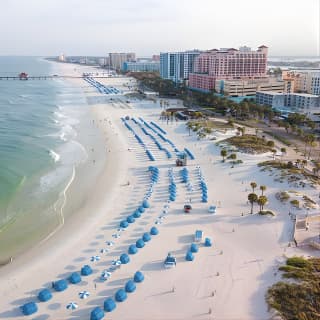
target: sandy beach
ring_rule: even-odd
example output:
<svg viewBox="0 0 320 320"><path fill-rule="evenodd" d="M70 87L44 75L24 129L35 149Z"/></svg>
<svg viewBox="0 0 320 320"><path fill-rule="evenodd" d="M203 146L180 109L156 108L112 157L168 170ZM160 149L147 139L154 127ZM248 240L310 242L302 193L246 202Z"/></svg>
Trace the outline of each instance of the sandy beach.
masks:
<svg viewBox="0 0 320 320"><path fill-rule="evenodd" d="M81 78L72 81L82 88L91 106L94 125L98 126L103 134L106 160L100 173L93 181L79 208L65 220L64 225L52 236L0 269L0 319L90 319L90 312L96 307L103 308L104 300L115 295L138 270L143 273L145 278L124 302L119 303L113 312L105 314L105 319L175 319L262 320L271 318L265 299L266 289L282 278L277 269L289 255L320 255L307 248L297 248L291 244L294 224L288 213L291 209L288 204L281 204L274 195L280 190L289 190L294 187L286 182L276 182L270 172L262 172L257 165L261 161L273 159L271 154L253 155L238 153L238 158L244 162L233 167L229 162L221 162L220 147L215 143L236 134L236 130L217 134L217 140L204 139L199 141L194 133L189 134L183 121L164 121L159 119L161 110L159 101L131 99L122 94L107 97ZM160 232L134 255L130 255L130 262L112 273L110 279L102 281L99 276L124 252L155 225ZM165 136L180 150L188 148L195 157L194 161L189 159L187 167L192 192L181 179L181 167L176 167L174 148L170 143L162 141L155 132L161 132L153 125L154 132L141 121L140 117L147 123L154 122L166 132ZM250 214L250 206L247 201L251 181L267 186L266 194L269 200L266 207L276 213L274 217ZM117 230L121 221L125 219L140 206L150 187L149 165L159 168L159 181L153 185L153 192L148 200L150 207L124 230ZM83 278L79 284L70 284L64 292L52 291L52 281L67 279L72 272L79 271L86 263L92 267L93 274ZM212 247L206 247L201 243L193 261L186 261L185 256L194 240L195 230L203 230L204 236L212 239ZM128 89L125 84L135 84L133 79L122 77L96 80L106 85L117 88L125 93ZM38 312L28 317L23 316L19 307L29 301L37 302ZM138 134L156 161L150 161L145 151L121 119L127 117L128 125ZM178 189L176 200L169 203L169 173L171 169ZM208 203L201 202L199 168L208 188ZM53 297L47 302L38 302L37 295L42 288L51 289ZM169 252L176 257L177 265L171 269L164 269L163 262ZM84 68L67 64L60 67L65 74L83 73ZM170 159L141 128L152 134L172 155ZM306 186L302 192L313 199L318 198L319 190ZM190 214L185 214L182 207L191 200L192 209ZM88 299L80 299L78 293L84 290L90 291ZM75 310L68 310L65 305L75 301L79 307ZM208 212L209 205L217 205L217 211L213 214ZM90 261L96 254L101 258L97 261Z"/></svg>

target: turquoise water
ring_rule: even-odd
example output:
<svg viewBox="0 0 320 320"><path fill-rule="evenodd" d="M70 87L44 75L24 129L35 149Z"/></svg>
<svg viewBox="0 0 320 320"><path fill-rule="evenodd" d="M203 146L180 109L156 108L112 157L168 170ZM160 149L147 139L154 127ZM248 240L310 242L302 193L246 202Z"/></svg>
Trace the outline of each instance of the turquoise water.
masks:
<svg viewBox="0 0 320 320"><path fill-rule="evenodd" d="M62 192L70 182L77 164L85 162L87 158L87 152L77 139L77 132L79 125L88 112L88 106L80 88L58 79L53 80L30 80L26 81L4 80L0 81L0 243L5 238L7 242L5 246L10 247L10 241L16 241L14 237L9 241L6 237L5 232L18 233L22 241L22 228L26 226L29 217L34 220L27 227L29 233L35 232L38 227L37 221L43 225L48 221L57 224L59 219L56 215L60 212L62 203L61 198ZM26 72L30 75L48 75L57 73L54 64L39 58L23 57L0 57L0 75L16 75L22 72ZM19 221L23 221L19 226Z"/></svg>

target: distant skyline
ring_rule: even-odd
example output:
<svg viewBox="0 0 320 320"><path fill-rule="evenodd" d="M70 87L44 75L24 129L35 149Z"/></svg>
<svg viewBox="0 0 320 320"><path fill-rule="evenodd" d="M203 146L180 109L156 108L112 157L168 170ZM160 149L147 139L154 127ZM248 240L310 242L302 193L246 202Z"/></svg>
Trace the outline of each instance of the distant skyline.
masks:
<svg viewBox="0 0 320 320"><path fill-rule="evenodd" d="M319 56L319 0L271 0L267 1L247 0L225 0L221 1L205 0L93 0L89 1L79 0L2 0L0 15L0 55L58 55L62 53L69 55L90 55L103 56L110 52L136 52L138 56L150 56L161 51L176 51L194 49L206 50L211 48L248 46L255 48L263 44L269 47L269 56Z"/></svg>

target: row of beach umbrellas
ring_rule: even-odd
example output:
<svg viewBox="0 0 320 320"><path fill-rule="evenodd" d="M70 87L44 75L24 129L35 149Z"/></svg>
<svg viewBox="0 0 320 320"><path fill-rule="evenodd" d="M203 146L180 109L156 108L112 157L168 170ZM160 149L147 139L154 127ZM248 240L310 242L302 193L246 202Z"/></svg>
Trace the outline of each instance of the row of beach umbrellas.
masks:
<svg viewBox="0 0 320 320"><path fill-rule="evenodd" d="M200 189L202 193L202 202L207 203L208 201L208 193L207 186L202 174L201 170L199 166L197 166L198 174L198 176L200 180Z"/></svg>

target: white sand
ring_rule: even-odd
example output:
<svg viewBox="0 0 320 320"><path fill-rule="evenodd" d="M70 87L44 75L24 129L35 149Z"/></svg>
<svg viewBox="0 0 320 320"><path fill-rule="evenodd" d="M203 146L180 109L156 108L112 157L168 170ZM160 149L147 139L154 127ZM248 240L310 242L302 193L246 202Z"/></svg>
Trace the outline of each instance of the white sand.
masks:
<svg viewBox="0 0 320 320"><path fill-rule="evenodd" d="M106 147L111 150L103 173L93 186L91 195L80 210L51 238L0 270L0 319L23 319L18 307L29 301L37 301L36 295L42 287L51 288L51 281L67 277L72 271L79 271L84 264L91 264L95 274L87 277L78 285L72 285L64 292L54 292L51 300L45 303L38 302L39 311L29 319L89 319L91 310L97 306L103 307L103 301L115 294L138 269L145 274L145 281L137 286L136 292L130 294L125 302L117 304L116 310L106 315L106 319L264 319L270 318L264 298L267 288L280 279L280 274L275 272L284 259L284 255L301 254L306 253L301 248L287 247L292 238L293 223L288 215L289 206L280 204L273 195L280 189L288 190L291 186L274 182L267 172L260 172L256 164L271 157L267 155L254 156L237 154L245 162L232 169L230 164L221 162L220 149L211 141L197 141L195 135L189 135L183 122L167 124L159 120L160 106L148 101L126 103L127 98L118 97L111 103L99 103L92 106L93 114L108 140ZM128 122L150 148L157 161L149 161L144 151L119 118L128 116L155 122L168 132L168 136L181 151L186 146L197 158L187 164L191 182L195 187L194 192L190 193L180 179L179 168L174 166L174 156L170 161L156 146L132 121ZM168 189L168 168L173 168L177 185L177 200L170 203L170 208L162 224L157 226L160 232L135 255L130 257L132 261L113 273L111 279L105 282L99 280L100 273L133 243L153 226L169 196ZM159 180L150 199L151 207L116 239L112 237L121 221L140 205L148 188L150 179L147 169L152 164L160 169ZM266 194L270 201L266 207L276 212L275 218L247 214L251 211L247 201L251 180L267 186ZM192 263L184 260L196 229L202 229L206 237L212 237L213 247L201 246ZM200 166L208 187L209 203L202 203L196 173L196 165ZM163 261L169 251L177 257L177 266L169 270L163 268ZM83 88L87 95L101 101L101 95L81 80L76 80ZM190 215L183 214L182 207L191 196L193 209ZM108 240L116 242L108 254L100 254L99 250L105 247ZM128 79L110 79L102 81L116 86L128 81ZM92 293L87 300L80 300L77 293L86 289ZM208 214L208 205L222 203L215 214ZM66 305L73 300L80 305L76 311L67 310ZM313 197L317 195L317 190L305 188L303 192ZM100 262L89 262L92 255L101 255ZM164 143L157 137L158 141L173 153L172 146ZM65 69L73 70L74 66L64 65Z"/></svg>

